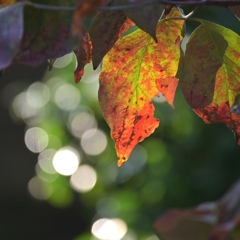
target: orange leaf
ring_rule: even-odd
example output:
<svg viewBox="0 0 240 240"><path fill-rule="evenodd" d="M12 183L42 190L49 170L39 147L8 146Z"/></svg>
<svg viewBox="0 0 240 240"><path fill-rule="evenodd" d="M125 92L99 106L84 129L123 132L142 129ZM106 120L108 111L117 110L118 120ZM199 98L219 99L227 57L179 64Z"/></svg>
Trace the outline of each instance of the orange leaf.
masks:
<svg viewBox="0 0 240 240"><path fill-rule="evenodd" d="M182 90L188 103L201 118L207 123L219 122L225 124L235 132L238 144L240 144L240 116L235 110L230 108L234 105L236 97L239 95L240 87L240 53L239 49L240 39L239 35L229 29L216 24L201 20L202 25L193 32L187 45L186 52L179 76Z"/></svg>
<svg viewBox="0 0 240 240"><path fill-rule="evenodd" d="M153 97L157 95L160 89L166 95L170 104L172 104L177 83L175 76L178 68L178 64L180 56L180 43L182 36L183 20L165 21L161 20L158 25L156 33L158 43L148 34L141 30L138 30L118 41L105 57L103 64L103 70L100 76L100 84L99 97L101 109L106 120L111 129L111 135L114 140L118 158L118 166L121 166L129 157L133 149L138 142L142 141L152 133L159 124L159 120L154 118L154 107L151 102ZM173 10L170 16L175 16L179 14L177 10ZM170 85L173 87L171 90L167 87Z"/></svg>

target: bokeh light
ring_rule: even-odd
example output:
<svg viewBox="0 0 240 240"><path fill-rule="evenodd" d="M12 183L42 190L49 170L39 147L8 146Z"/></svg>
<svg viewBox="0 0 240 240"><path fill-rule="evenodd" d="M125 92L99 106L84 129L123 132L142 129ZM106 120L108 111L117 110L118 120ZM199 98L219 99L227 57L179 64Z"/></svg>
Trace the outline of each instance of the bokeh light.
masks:
<svg viewBox="0 0 240 240"><path fill-rule="evenodd" d="M91 190L92 190L96 183L97 179L97 174L95 170L95 169L88 165L81 165L72 175L70 179L70 182L73 189L79 192L87 192Z"/></svg>
<svg viewBox="0 0 240 240"><path fill-rule="evenodd" d="M69 53L61 57L56 59L53 64L53 67L56 68L63 68L70 64L73 58L73 53L71 53L73 52Z"/></svg>
<svg viewBox="0 0 240 240"><path fill-rule="evenodd" d="M127 227L126 223L122 220L117 218L109 219L105 218L101 218L94 222L94 223L92 226L92 234L96 237L101 240L118 240L122 239L127 232Z"/></svg>
<svg viewBox="0 0 240 240"><path fill-rule="evenodd" d="M43 107L47 104L50 99L50 91L47 85L43 83L39 82L34 82L36 83L31 84L27 90L26 95L27 103L28 101L29 105L35 108L39 108Z"/></svg>
<svg viewBox="0 0 240 240"><path fill-rule="evenodd" d="M59 84L55 92L54 97L54 101L59 108L63 110L68 111L75 109L78 105L80 101L80 93L77 89L76 87L71 84L67 83L63 83L65 84Z"/></svg>
<svg viewBox="0 0 240 240"><path fill-rule="evenodd" d="M65 147L58 150L55 154L53 158L53 164L54 168L59 174L67 176L72 175L77 169L80 162L80 156L77 151L73 148L69 147Z"/></svg>
<svg viewBox="0 0 240 240"><path fill-rule="evenodd" d="M28 185L28 189L31 195L35 198L41 200L46 200L50 197L52 192L49 186L47 187L45 186L44 188L43 182L36 176L29 181Z"/></svg>
<svg viewBox="0 0 240 240"><path fill-rule="evenodd" d="M53 158L56 152L56 150L52 149L47 149L43 151L39 154L38 159L38 163L41 169L47 173L51 174L55 174L56 172L56 171L53 166Z"/></svg>
<svg viewBox="0 0 240 240"><path fill-rule="evenodd" d="M100 130L95 128L96 129L91 129L84 132L81 139L81 146L85 153L89 155L95 156L101 154L105 149L107 145L107 138L104 132Z"/></svg>
<svg viewBox="0 0 240 240"><path fill-rule="evenodd" d="M92 128L96 128L97 127L97 123L95 117L90 112L83 111L76 113L70 117L69 122L71 133L76 137L82 137L83 133Z"/></svg>
<svg viewBox="0 0 240 240"><path fill-rule="evenodd" d="M37 127L33 127L29 129L28 129L25 134L25 143L28 149L33 152L36 153L38 153L42 151L47 147L48 143L48 134L41 128Z"/></svg>

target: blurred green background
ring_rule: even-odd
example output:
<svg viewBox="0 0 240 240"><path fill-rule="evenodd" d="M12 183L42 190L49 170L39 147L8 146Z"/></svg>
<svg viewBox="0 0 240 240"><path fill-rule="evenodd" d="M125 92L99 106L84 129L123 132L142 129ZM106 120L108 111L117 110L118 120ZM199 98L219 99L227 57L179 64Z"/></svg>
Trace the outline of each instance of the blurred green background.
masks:
<svg viewBox="0 0 240 240"><path fill-rule="evenodd" d="M74 83L73 74L76 63L75 56L71 53L56 61L52 70L48 72L46 64L33 69L25 66L13 66L6 70L1 80L1 110L0 126L1 130L0 192L0 239L69 240L95 240L99 239L118 240L158 240L152 229L152 224L160 214L171 208L183 208L192 207L203 202L216 200L222 196L233 182L240 177L240 149L235 142L233 133L225 126L218 124L207 125L188 107L180 90L177 91L174 110L161 97L153 100L156 108L155 116L161 119L160 127L148 138L136 147L127 163L118 169L114 145L109 135L109 129L101 114L97 98L99 69L93 71L90 63L86 68L86 73L79 85ZM215 14L211 16L216 21L222 23L236 31L237 21L227 8L213 8ZM198 14L209 19L209 8L202 7ZM190 24L186 27L191 30L194 26Z"/></svg>

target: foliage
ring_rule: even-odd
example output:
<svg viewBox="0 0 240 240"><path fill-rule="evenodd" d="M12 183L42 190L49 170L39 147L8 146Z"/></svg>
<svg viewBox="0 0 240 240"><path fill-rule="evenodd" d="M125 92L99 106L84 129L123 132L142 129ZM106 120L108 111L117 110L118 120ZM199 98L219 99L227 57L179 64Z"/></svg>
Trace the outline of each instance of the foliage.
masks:
<svg viewBox="0 0 240 240"><path fill-rule="evenodd" d="M240 43L240 36L232 30L225 27L195 16L195 8L190 14L184 15L183 10L179 8L164 6L156 2L149 4L142 0L134 1L117 0L107 1L102 0L80 1L59 1L49 0L41 3L18 1L14 3L7 1L1 1L0 18L4 20L0 27L0 69L5 69L13 63L21 63L35 66L47 60L51 69L54 59L72 51L76 54L78 64L74 72L75 81L79 82L84 74L84 66L92 60L95 69L103 62L100 77L99 101L102 113L111 130L111 136L115 142L119 166L126 162L136 145L154 132L160 121L154 117L154 106L151 100L157 96L163 95L168 103L173 106L177 86L181 90L190 107L208 124L218 122L223 123L234 131L238 143L240 143L240 119L239 115L240 75L240 52L238 47ZM197 23L197 27L190 32L185 26L191 20ZM237 5L230 8L239 18L239 9ZM185 36L187 42L184 51L182 41ZM35 22L31 19L42 19ZM136 24L137 29L130 27Z"/></svg>

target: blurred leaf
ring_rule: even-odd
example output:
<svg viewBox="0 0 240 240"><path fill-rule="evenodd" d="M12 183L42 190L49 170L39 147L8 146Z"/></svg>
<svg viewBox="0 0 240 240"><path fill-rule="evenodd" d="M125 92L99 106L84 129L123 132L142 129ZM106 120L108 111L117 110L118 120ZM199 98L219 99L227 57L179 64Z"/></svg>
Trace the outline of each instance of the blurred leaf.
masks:
<svg viewBox="0 0 240 240"><path fill-rule="evenodd" d="M66 54L72 51L76 47L79 40L78 38L74 38L71 33L72 15L72 11L62 10L54 10L40 9L32 7L33 6L26 5L24 12L24 33L19 53L14 61L30 65L35 66L49 59L57 58ZM77 1L77 0L64 1L50 0L43 0L41 4L57 6L65 6L74 7ZM35 0L31 2L40 2Z"/></svg>
<svg viewBox="0 0 240 240"><path fill-rule="evenodd" d="M159 236L163 238L163 240L176 240L180 239L187 240L208 240L226 240L231 239L235 240L239 239L240 235L240 179L223 198L216 202L202 204L194 209L182 210L171 210L163 215L155 222L154 227Z"/></svg>
<svg viewBox="0 0 240 240"><path fill-rule="evenodd" d="M92 56L93 66L95 70L103 59L103 58L112 47L119 38L133 23L127 18L126 14L122 11L100 11L96 16L93 21L89 31L90 38L92 42L93 49L92 50ZM110 6L114 4L114 0L108 5Z"/></svg>
<svg viewBox="0 0 240 240"><path fill-rule="evenodd" d="M191 35L188 43L186 49L185 57L181 66L179 75L181 88L188 103L203 120L207 123L220 122L225 124L235 132L238 143L240 144L240 116L234 112L230 112L230 108L234 104L236 96L238 95L240 87L240 73L239 69L240 65L240 52L238 47L240 43L240 37L234 32L222 26L202 20L200 20L202 24Z"/></svg>
<svg viewBox="0 0 240 240"><path fill-rule="evenodd" d="M178 239L187 240L207 240L210 233L213 227L210 223L200 220L199 217L203 214L209 214L210 216L214 216L213 212L207 213L203 212L203 213L192 210L180 210L176 209L168 212L161 217L156 221L154 226L155 230L161 239L166 240L180 240Z"/></svg>
<svg viewBox="0 0 240 240"><path fill-rule="evenodd" d="M157 41L156 32L156 30L157 24L164 10L164 5L158 4L149 4L151 5L141 6L143 7L130 8L125 10L126 15L140 28L149 34L153 37L155 41ZM130 2L127 0L120 0L120 2L124 5L126 5Z"/></svg>
<svg viewBox="0 0 240 240"><path fill-rule="evenodd" d="M178 81L175 75L177 71L180 54L180 44L182 37L182 33L183 21L160 21L157 28L157 34L158 44L146 33L141 30L138 30L118 41L104 59L103 70L100 76L100 83L99 98L101 109L105 118L111 129L111 135L114 140L118 157L118 165L121 166L129 157L133 149L138 142L142 141L152 133L159 124L159 120L154 118L154 107L151 102L153 97L157 95L159 90L164 94L168 102L172 105ZM177 10L173 10L171 16L175 16L179 14Z"/></svg>
<svg viewBox="0 0 240 240"><path fill-rule="evenodd" d="M21 2L10 6L5 7L0 9L0 23L1 21L0 28L0 69L4 69L5 68L11 64L12 60L18 52L23 33L23 10L24 4L25 3Z"/></svg>
<svg viewBox="0 0 240 240"><path fill-rule="evenodd" d="M84 74L84 66L92 60L92 45L88 32L80 41L79 47L73 52L75 53L77 60L77 65L75 71L74 69L74 74L75 82L78 83L81 79Z"/></svg>

